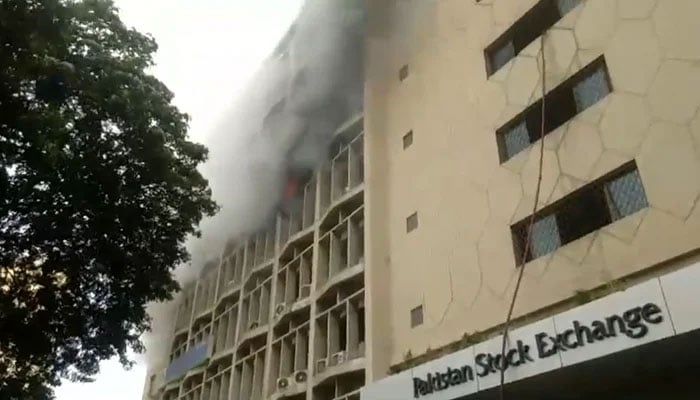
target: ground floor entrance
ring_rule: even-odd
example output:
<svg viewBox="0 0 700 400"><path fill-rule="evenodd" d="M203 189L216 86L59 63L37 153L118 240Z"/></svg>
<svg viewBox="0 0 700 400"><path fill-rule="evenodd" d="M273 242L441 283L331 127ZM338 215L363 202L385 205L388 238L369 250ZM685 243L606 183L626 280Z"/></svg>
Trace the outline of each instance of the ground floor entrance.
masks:
<svg viewBox="0 0 700 400"><path fill-rule="evenodd" d="M508 384L505 389L505 400L695 400L700 399L700 331L694 331L682 335L655 342L576 365ZM499 396L498 387L461 398L458 400L497 400Z"/></svg>

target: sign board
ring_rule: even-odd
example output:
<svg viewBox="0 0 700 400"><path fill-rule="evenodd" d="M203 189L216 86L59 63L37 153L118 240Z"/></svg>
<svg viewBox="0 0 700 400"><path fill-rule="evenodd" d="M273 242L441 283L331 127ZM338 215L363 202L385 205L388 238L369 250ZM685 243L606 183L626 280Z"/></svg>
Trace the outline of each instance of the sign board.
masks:
<svg viewBox="0 0 700 400"><path fill-rule="evenodd" d="M567 366L576 364L700 328L700 297L694 293L700 281L700 264L657 278L512 331L508 336L505 357L501 355L502 335L373 383L363 388L361 394L361 400L393 400L399 398L429 400L450 400L498 386L500 382L500 372L504 369L505 383L512 382Z"/></svg>

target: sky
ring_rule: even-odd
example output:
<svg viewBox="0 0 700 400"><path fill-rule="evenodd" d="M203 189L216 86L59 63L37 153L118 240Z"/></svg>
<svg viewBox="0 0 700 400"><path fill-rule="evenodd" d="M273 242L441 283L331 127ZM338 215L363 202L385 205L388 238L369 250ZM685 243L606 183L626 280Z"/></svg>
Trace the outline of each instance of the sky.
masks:
<svg viewBox="0 0 700 400"><path fill-rule="evenodd" d="M190 135L194 141L206 144L207 137L230 108L233 101L266 56L270 53L287 29L299 10L302 0L114 0L124 22L140 31L154 36L159 46L155 59L156 65L151 72L168 86L175 95L174 102L180 109L191 116ZM87 384L65 382L55 390L57 400L141 400L146 373L146 365L140 364L125 372L116 359L102 362L96 382Z"/></svg>

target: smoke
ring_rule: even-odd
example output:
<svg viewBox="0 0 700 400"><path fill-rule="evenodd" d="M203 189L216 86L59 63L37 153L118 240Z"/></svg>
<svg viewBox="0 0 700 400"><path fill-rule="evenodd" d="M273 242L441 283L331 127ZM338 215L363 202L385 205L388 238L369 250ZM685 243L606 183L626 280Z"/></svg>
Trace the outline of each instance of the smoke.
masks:
<svg viewBox="0 0 700 400"><path fill-rule="evenodd" d="M264 63L228 113L205 142L210 152L209 160L201 169L209 181L215 199L221 206L221 212L200 224L202 238L190 240L187 245L192 257L190 264L176 269L175 276L182 285L196 279L206 261L219 258L227 242L241 238L260 230L272 223L281 200L284 185L290 175L314 169L327 158L333 132L352 115L360 111L362 105L365 17L364 0L306 0L288 33L273 53ZM172 303L149 305L148 310L152 320L152 331L144 337L148 368L164 368L169 349L175 314Z"/></svg>

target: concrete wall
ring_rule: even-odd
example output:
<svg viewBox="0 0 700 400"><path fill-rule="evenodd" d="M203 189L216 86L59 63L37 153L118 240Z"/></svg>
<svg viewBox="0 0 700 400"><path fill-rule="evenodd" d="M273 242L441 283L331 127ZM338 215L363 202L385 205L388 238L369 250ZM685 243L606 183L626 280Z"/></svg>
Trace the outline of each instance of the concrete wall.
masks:
<svg viewBox="0 0 700 400"><path fill-rule="evenodd" d="M541 70L538 39L493 76L487 77L483 50L537 2L532 0L448 0L441 1L397 0L371 3L365 99L366 186L369 310L370 354L369 381L383 376L390 365L401 362L408 350L415 356L474 332L494 327L504 321L517 272L509 226L531 213L539 156L539 142L500 165L495 130L541 97ZM700 247L700 115L700 23L700 3L696 0L584 0L545 34L546 88L552 89L601 54L605 56L614 92L546 137L541 206L548 205L632 159L636 160L650 206L527 264L515 314L516 318L571 297L578 291L591 289ZM410 328L410 310L419 305L424 306L424 324ZM407 234L406 217L417 211L420 227ZM401 138L412 129L414 143L404 150ZM409 76L400 82L398 69L408 64Z"/></svg>

